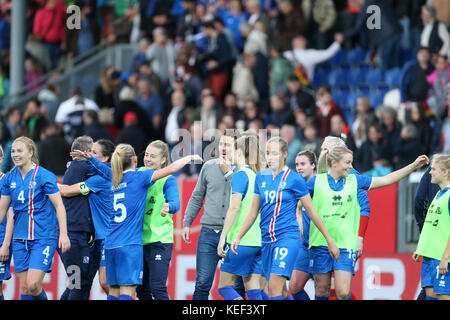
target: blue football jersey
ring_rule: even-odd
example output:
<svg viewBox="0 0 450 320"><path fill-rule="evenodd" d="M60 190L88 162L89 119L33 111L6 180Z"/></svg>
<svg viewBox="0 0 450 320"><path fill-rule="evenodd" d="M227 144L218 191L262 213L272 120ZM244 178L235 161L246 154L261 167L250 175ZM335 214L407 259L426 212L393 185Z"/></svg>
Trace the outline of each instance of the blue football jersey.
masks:
<svg viewBox="0 0 450 320"><path fill-rule="evenodd" d="M309 194L304 178L299 174L285 167L274 179L270 169L266 169L258 173L255 180L255 186L254 193L259 195L261 203L261 222L262 242L274 242L281 236L287 236L300 237L299 228L296 217L296 212L298 200Z"/></svg>
<svg viewBox="0 0 450 320"><path fill-rule="evenodd" d="M58 239L58 230L57 219L55 209L48 196L59 192L57 185L57 177L51 172L42 167L36 165L22 178L18 168L14 169L5 176L1 192L2 196L9 196L11 199L11 206L14 212L14 228L13 239L25 239L29 240L42 239Z"/></svg>
<svg viewBox="0 0 450 320"><path fill-rule="evenodd" d="M99 175L95 175L87 179L85 183L91 192L88 196L89 203L95 231L95 239L105 239L113 210L113 194L111 189L112 183L110 179L107 179Z"/></svg>
<svg viewBox="0 0 450 320"><path fill-rule="evenodd" d="M7 216L7 212L1 224L0 222L0 246L2 245L4 238L6 230ZM4 175L1 171L0 174L0 197L1 195L1 189L5 180L4 181L5 173Z"/></svg>

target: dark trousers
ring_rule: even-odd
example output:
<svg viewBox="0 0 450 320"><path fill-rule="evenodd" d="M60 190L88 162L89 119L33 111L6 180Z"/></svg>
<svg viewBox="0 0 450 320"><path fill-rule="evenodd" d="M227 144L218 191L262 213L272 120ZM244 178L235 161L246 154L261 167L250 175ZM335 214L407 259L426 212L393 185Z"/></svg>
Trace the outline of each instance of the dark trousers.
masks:
<svg viewBox="0 0 450 320"><path fill-rule="evenodd" d="M160 242L153 243L143 246L144 261L143 278L142 285L137 287L137 297L141 300L170 300L167 291L167 281L169 268L172 255L173 244L164 244Z"/></svg>
<svg viewBox="0 0 450 320"><path fill-rule="evenodd" d="M69 237L71 244L70 250L62 254L59 248L57 250L60 256L70 282L69 286L60 297L60 300L89 300L92 283L99 266L100 261L100 257L97 253L94 246L89 245L89 240L92 234L84 232L69 232Z"/></svg>

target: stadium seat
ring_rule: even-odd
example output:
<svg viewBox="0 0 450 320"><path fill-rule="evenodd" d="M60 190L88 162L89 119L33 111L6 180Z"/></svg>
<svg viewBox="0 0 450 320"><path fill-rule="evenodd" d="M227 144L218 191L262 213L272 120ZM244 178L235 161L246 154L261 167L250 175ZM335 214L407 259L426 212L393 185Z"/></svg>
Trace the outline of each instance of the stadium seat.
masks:
<svg viewBox="0 0 450 320"><path fill-rule="evenodd" d="M385 92L382 91L377 89L374 89L373 91L372 89L368 96L372 107L375 109L380 105L383 104L383 100Z"/></svg>
<svg viewBox="0 0 450 320"><path fill-rule="evenodd" d="M385 73L384 82L387 84L392 87L399 87L400 85L401 70L398 68L394 68L389 70Z"/></svg>
<svg viewBox="0 0 450 320"><path fill-rule="evenodd" d="M361 94L362 93L358 90L352 90L348 93L347 97L347 101L346 106L347 106L352 110L354 111L356 108L356 100Z"/></svg>
<svg viewBox="0 0 450 320"><path fill-rule="evenodd" d="M354 48L356 49L351 50L347 53L346 60L349 63L355 65L362 63L364 60L366 55L366 51L360 47Z"/></svg>
<svg viewBox="0 0 450 320"><path fill-rule="evenodd" d="M328 72L327 72L324 70L320 69L320 70L315 71L313 79L312 84L313 87L317 87L321 85L323 85L327 83L327 78Z"/></svg>
<svg viewBox="0 0 450 320"><path fill-rule="evenodd" d="M327 77L327 82L329 86L336 87L347 84L346 73L339 69L335 69L330 72Z"/></svg>
<svg viewBox="0 0 450 320"><path fill-rule="evenodd" d="M341 49L328 61L331 63L335 65L339 65L342 63L346 62L346 51L342 49Z"/></svg>
<svg viewBox="0 0 450 320"><path fill-rule="evenodd" d="M347 124L352 124L354 120L354 109L353 109L349 107L342 107L343 112L344 114L345 120Z"/></svg>
<svg viewBox="0 0 450 320"><path fill-rule="evenodd" d="M361 84L357 86L357 88L360 94L363 95L368 96L370 92L371 89L369 85L365 84Z"/></svg>
<svg viewBox="0 0 450 320"><path fill-rule="evenodd" d="M357 86L365 82L365 75L363 71L360 68L356 67L357 68L352 68L350 69L347 77L348 81L348 84L353 86Z"/></svg>
<svg viewBox="0 0 450 320"><path fill-rule="evenodd" d="M332 91L332 95L333 101L334 101L340 106L346 106L347 104L348 94L349 90L343 89L337 89L339 90L334 90Z"/></svg>
<svg viewBox="0 0 450 320"><path fill-rule="evenodd" d="M375 69L371 68L373 69L369 69L367 73L365 75L365 83L371 85L376 85L382 82L383 82L384 76L383 78L383 73L381 69Z"/></svg>

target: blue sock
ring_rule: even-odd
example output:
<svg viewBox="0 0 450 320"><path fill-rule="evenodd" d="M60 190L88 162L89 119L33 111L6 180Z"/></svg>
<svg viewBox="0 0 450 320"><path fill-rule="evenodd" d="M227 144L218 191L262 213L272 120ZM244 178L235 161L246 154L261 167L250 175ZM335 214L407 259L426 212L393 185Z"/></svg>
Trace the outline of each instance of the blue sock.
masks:
<svg viewBox="0 0 450 320"><path fill-rule="evenodd" d="M286 296L283 300L292 300L292 298L289 293L289 291Z"/></svg>
<svg viewBox="0 0 450 320"><path fill-rule="evenodd" d="M20 300L33 300L32 296L27 294L20 294Z"/></svg>
<svg viewBox="0 0 450 320"><path fill-rule="evenodd" d="M118 300L120 299L116 297L108 294L107 296L107 300Z"/></svg>
<svg viewBox="0 0 450 320"><path fill-rule="evenodd" d="M261 290L261 296L263 300L269 300L269 297L267 293L263 290Z"/></svg>
<svg viewBox="0 0 450 320"><path fill-rule="evenodd" d="M426 296L426 300L437 300L437 298L433 298L433 297Z"/></svg>
<svg viewBox="0 0 450 320"><path fill-rule="evenodd" d="M119 300L134 300L131 296L127 295L121 294L118 299Z"/></svg>
<svg viewBox="0 0 450 320"><path fill-rule="evenodd" d="M37 296L32 296L32 300L48 300L46 293L44 289L42 289L41 293Z"/></svg>
<svg viewBox="0 0 450 320"><path fill-rule="evenodd" d="M281 294L280 296L270 297L269 296L269 300L283 300L283 296Z"/></svg>
<svg viewBox="0 0 450 320"><path fill-rule="evenodd" d="M329 298L329 296L321 297L320 297L316 295L315 296L315 300L328 300Z"/></svg>
<svg viewBox="0 0 450 320"><path fill-rule="evenodd" d="M352 295L350 294L349 298L346 300L352 300Z"/></svg>
<svg viewBox="0 0 450 320"><path fill-rule="evenodd" d="M302 291L299 291L293 294L294 300L310 300L309 296L308 295L305 290L300 290Z"/></svg>
<svg viewBox="0 0 450 320"><path fill-rule="evenodd" d="M218 289L219 294L225 299L223 300L243 300L242 296L240 296L234 288L230 286L226 287L223 287Z"/></svg>
<svg viewBox="0 0 450 320"><path fill-rule="evenodd" d="M249 300L263 300L260 289L252 289L254 290L250 290L246 291L247 296Z"/></svg>
<svg viewBox="0 0 450 320"><path fill-rule="evenodd" d="M5 300L3 295L0 296L0 301L1 301Z"/></svg>

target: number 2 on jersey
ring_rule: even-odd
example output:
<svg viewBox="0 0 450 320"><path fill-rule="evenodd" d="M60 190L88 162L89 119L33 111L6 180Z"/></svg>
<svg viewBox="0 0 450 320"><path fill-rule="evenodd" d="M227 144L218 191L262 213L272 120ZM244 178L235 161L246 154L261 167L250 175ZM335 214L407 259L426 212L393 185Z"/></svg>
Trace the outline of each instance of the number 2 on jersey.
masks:
<svg viewBox="0 0 450 320"><path fill-rule="evenodd" d="M121 211L120 215L116 215L114 218L114 220L116 223L120 223L124 221L125 220L127 215L127 211L125 205L122 203L117 203L118 200L121 199L125 198L125 194L123 193L117 193L119 194L114 194L113 205L114 210L116 211L120 210Z"/></svg>

